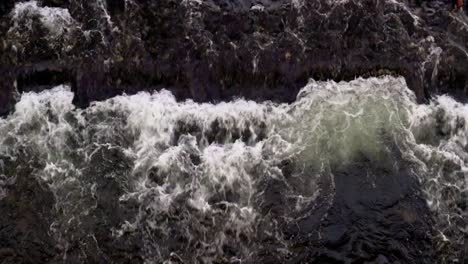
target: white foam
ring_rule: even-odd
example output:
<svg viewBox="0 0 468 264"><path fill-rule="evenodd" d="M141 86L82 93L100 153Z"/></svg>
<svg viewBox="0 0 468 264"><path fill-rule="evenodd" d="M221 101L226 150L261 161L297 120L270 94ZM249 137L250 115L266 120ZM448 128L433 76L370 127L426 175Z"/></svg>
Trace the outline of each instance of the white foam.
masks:
<svg viewBox="0 0 468 264"><path fill-rule="evenodd" d="M42 23L44 27L48 29L50 36L55 37L63 35L66 31L66 29L70 28L75 22L69 13L68 9L59 8L43 7L38 6L37 1L32 1L22 2L16 3L14 8L11 13L12 19L14 22L14 26L10 31L25 25L31 30L33 30L32 25L32 20L34 17L38 17Z"/></svg>
<svg viewBox="0 0 468 264"><path fill-rule="evenodd" d="M331 171L335 164L345 164L363 153L376 162L386 162L388 146L394 144L402 153L403 158L412 163L426 192L428 202L434 211L444 216L457 217L451 206L466 186L466 176L456 176L468 166L467 137L468 107L446 96L439 97L428 105L418 105L413 92L408 89L403 78L381 77L335 83L311 81L298 95L296 102L289 104L260 103L244 100L214 104L199 104L192 101L180 102L168 91L119 96L105 101L94 103L86 110L76 110L72 104L73 95L68 87L62 86L40 93L23 94L14 113L5 119L0 119L0 154L10 157L21 155L20 148L28 148L32 156L38 156L44 170L36 174L51 186L57 198L57 208L65 212L53 229L60 234L66 234L73 224L84 218L95 205L96 177L113 177L126 192L118 200L123 203L134 202L140 207L137 214L113 232L121 235L127 232L137 232L142 229L161 233L161 239L169 235L171 227L182 231L188 240L199 239L196 234L203 233L203 247L194 249L194 255L205 256L222 255L222 244L240 244L237 259L248 259L250 247L240 242L241 238L254 235L257 222L262 219L261 200L264 191L262 183L273 181L284 182L283 195L292 201L290 210L301 210L323 193L315 180L321 176L333 177ZM100 172L99 167L128 165L129 171L99 175L89 175L90 164L98 167L90 172ZM161 251L149 235L145 250L147 259L161 260ZM294 159L293 180L285 178L280 163ZM450 241L457 238L452 229L441 220L440 230ZM218 223L212 232L205 231L205 219ZM305 177L302 172L308 166L316 168ZM274 231L264 227L275 239L282 240ZM442 195L450 187L454 195L449 197ZM124 158L114 161L116 152ZM299 185L294 179L300 179Z"/></svg>

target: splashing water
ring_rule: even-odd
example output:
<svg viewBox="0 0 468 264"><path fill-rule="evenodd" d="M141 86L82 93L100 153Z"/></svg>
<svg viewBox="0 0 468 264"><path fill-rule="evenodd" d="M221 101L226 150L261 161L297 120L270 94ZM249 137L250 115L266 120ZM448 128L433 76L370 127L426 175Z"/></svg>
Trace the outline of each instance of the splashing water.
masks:
<svg viewBox="0 0 468 264"><path fill-rule="evenodd" d="M75 258L89 262L86 252L97 251L104 255L110 250L97 236L122 243L127 247L134 247L145 263L175 263L185 261L190 263L253 262L269 252L284 260L294 258L298 245L290 234L291 226L296 226L312 212L330 209L336 201L337 175L354 167L357 161L365 160L366 164L377 164L390 180L396 168L404 168L422 187L427 204L434 214L436 233L433 238L441 252L439 256L444 262L458 257L466 227L464 220L467 200L467 131L468 107L443 95L427 105L418 105L413 94L407 87L403 78L381 77L339 83L310 81L293 104L258 103L242 100L217 104L199 104L191 101L179 102L167 91L116 97L81 110L72 106L73 93L64 85L44 92L23 94L14 113L5 119L0 119L0 200L9 195L7 185L14 185L17 177L26 177L14 174L14 166L27 161L34 169L33 177L48 185L55 197L55 217L50 228L61 248L64 259ZM374 186L379 184L378 179L369 173L361 178Z"/></svg>
<svg viewBox="0 0 468 264"><path fill-rule="evenodd" d="M43 26L48 29L48 31L51 37L58 37L64 34L66 30L76 23L72 17L67 9L59 8L39 7L37 1L29 1L27 2L17 3L11 15L14 22L14 26L10 29L10 33L18 31L20 27L25 27L30 31L34 30L32 24L35 17L39 19Z"/></svg>

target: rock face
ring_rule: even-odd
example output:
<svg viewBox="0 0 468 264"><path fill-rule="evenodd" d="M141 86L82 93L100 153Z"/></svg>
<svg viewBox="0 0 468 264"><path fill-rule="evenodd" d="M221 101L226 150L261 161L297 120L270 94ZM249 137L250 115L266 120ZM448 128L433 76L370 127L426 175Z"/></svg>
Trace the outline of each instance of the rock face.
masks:
<svg viewBox="0 0 468 264"><path fill-rule="evenodd" d="M20 92L65 82L72 84L76 95L75 103L79 106L86 106L90 101L104 99L123 92L132 93L141 90L168 88L180 99L192 98L198 101L218 101L240 96L256 100L292 101L309 78L320 79L350 80L358 76L389 74L403 75L422 103L435 93L448 93L462 98L465 94L468 59L466 48L468 33L465 16L449 11L450 7L447 3L439 1L424 2L421 8L401 1L378 1L372 0L352 1L238 0L180 1L172 0L154 1L132 0L83 1L77 0L45 0L37 2L8 1L0 4L1 23L0 36L4 40L1 46L1 114L7 113L13 106L15 90ZM17 2L17 7L12 12L12 7Z"/></svg>

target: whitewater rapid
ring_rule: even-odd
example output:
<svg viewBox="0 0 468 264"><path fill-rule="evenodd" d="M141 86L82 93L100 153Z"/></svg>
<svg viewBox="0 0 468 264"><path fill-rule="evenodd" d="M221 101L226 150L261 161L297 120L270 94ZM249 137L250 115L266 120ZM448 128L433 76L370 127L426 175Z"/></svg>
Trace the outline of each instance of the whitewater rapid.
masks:
<svg viewBox="0 0 468 264"><path fill-rule="evenodd" d="M85 109L77 109L72 105L73 94L68 86L60 86L38 93L24 93L11 115L0 120L0 200L9 195L9 186L14 185L17 177L11 168L26 163L33 167L33 175L51 189L54 195L56 216L49 230L59 242L65 261L72 247L80 247L79 259L86 260L86 250L100 250L91 223L104 223L104 231L115 240L136 237L142 241L138 250L146 263L171 263L181 260L201 263L250 261L263 250L264 241L274 244L276 253L287 259L295 252L286 231L281 229L282 224L294 221L294 217L309 210L323 210L313 206L320 203L327 209L335 202L335 173L363 160L368 164L377 164L391 178L393 171L404 169L421 184L424 199L434 215L437 233L433 238L438 247L441 261L458 259L466 230L467 177L468 163L468 107L447 96L438 96L426 105L417 104L413 92L408 89L404 79L387 76L336 83L311 81L302 90L293 104L239 100L215 104L187 101L179 103L169 91L120 96L96 103ZM363 180L376 185L378 179L369 174L362 174ZM269 205L278 198L283 208ZM112 217L106 216L106 207L112 208ZM76 245L77 238L88 242Z"/></svg>

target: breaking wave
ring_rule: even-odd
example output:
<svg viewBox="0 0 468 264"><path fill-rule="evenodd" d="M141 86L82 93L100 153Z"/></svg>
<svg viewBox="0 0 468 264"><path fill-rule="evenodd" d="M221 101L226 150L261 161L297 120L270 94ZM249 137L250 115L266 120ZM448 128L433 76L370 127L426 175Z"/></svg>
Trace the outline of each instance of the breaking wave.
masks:
<svg viewBox="0 0 468 264"><path fill-rule="evenodd" d="M253 262L273 254L277 260L292 259L297 256L303 241L294 229L306 232L301 221L308 219L308 225L320 230L310 219L310 215L317 214L320 221L329 217L328 212L337 201L337 192L352 192L351 173L359 174L358 180L371 187L356 190L388 198L386 202L393 205L403 198L375 187L381 180L399 188L399 175L403 174L421 186L426 206L430 208L435 222L435 232L429 236L439 251L440 261L452 261L460 255L466 224L468 144L468 107L446 96L437 97L429 104L420 106L402 78L380 77L338 83L310 81L292 104L263 103L241 100L216 104L177 101L171 93L166 91L119 96L102 102L97 102L85 109L77 109L72 105L73 94L67 86L61 86L39 93L24 93L11 116L0 120L0 200L8 195L9 188L21 175L14 174L17 166L27 164L33 169L32 175L50 188L55 196L55 216L50 229L61 248L64 259L72 255L87 262L87 251L106 251L104 243L95 238L98 231L110 240L121 241L127 247L134 247L146 263L176 263L183 260L189 263ZM410 213L400 213L409 222L416 217ZM350 185L349 189L337 185L337 178ZM355 206L370 208L366 201ZM385 258L393 262L391 254Z"/></svg>

